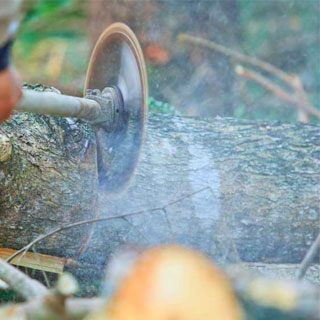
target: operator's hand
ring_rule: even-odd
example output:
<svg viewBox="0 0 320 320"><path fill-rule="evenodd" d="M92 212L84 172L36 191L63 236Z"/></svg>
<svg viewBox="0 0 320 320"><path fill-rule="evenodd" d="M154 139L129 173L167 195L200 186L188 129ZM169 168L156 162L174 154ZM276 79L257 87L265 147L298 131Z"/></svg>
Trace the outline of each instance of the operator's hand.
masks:
<svg viewBox="0 0 320 320"><path fill-rule="evenodd" d="M5 120L9 118L15 106L18 102L22 95L21 85L17 75L15 71L10 67L8 67L0 72L0 123Z"/></svg>

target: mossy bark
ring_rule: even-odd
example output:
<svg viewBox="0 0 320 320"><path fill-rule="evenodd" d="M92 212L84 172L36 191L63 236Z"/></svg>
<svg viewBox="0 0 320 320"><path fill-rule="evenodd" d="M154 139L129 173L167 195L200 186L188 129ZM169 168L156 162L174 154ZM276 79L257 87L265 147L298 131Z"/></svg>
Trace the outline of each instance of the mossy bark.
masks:
<svg viewBox="0 0 320 320"><path fill-rule="evenodd" d="M117 246L125 243L154 244L173 241L199 248L212 256L221 263L246 261L250 262L299 263L319 230L319 158L320 150L319 127L314 125L242 120L227 118L200 119L156 114L150 114L146 140L136 177L128 191L115 199L100 199L100 216L110 216L144 210L144 213L124 219L116 219L97 224L87 250L83 257L86 262L102 264ZM94 134L84 122L73 122L66 119L26 114L15 114L11 120L0 126L0 135L10 140L12 147L10 157L0 163L0 246L19 249L38 236L62 224L75 222L96 216L95 199L97 195L97 179L95 157L96 148ZM55 235L38 244L37 249L45 253L68 257L77 255L81 244L86 237L86 227L79 227ZM156 207L162 207L185 195L189 195L182 200L168 206L163 210L150 211Z"/></svg>
<svg viewBox="0 0 320 320"><path fill-rule="evenodd" d="M17 112L11 119L0 126L0 153L4 154L6 148L6 156L0 162L0 246L5 247L19 249L38 236L47 232L60 225L94 216L93 203L93 196L96 185L95 145L94 134L85 123L57 117L50 117ZM82 240L86 227L58 234L46 240L37 247L43 252L50 252L62 256L71 256L76 253Z"/></svg>

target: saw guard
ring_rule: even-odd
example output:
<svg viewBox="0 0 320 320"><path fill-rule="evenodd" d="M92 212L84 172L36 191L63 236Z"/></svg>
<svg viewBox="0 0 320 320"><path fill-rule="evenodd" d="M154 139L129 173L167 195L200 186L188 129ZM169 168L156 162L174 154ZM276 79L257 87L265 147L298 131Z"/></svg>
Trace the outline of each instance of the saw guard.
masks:
<svg viewBox="0 0 320 320"><path fill-rule="evenodd" d="M99 38L91 56L86 77L85 92L89 89L98 89L102 90L106 87L113 87L119 90L123 104L122 109L117 111L121 113L121 124L112 133L107 133L104 129L100 129L96 132L97 148L97 163L100 191L107 196L117 195L126 189L131 181L139 161L140 152L144 139L147 114L147 105L148 89L146 69L142 51L138 41L132 30L127 26L121 23L115 23L108 27Z"/></svg>

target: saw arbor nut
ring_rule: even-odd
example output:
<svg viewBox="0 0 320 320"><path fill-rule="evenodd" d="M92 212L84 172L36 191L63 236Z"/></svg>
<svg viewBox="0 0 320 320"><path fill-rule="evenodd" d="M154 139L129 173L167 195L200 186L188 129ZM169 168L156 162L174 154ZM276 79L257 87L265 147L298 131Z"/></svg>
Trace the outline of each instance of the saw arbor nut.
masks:
<svg viewBox="0 0 320 320"><path fill-rule="evenodd" d="M97 130L100 128L102 128L109 133L116 130L120 125L125 125L125 116L123 113L123 101L120 90L112 87L107 87L102 90L102 92L98 89L88 89L84 98L97 101L99 103L101 110L100 114L94 119L86 121L89 123Z"/></svg>

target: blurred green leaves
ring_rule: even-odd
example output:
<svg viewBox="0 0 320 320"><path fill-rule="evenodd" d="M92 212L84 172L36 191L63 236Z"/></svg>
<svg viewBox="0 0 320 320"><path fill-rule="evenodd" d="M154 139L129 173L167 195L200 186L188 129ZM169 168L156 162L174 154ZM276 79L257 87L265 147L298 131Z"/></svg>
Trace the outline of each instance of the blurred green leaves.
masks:
<svg viewBox="0 0 320 320"><path fill-rule="evenodd" d="M313 105L318 108L320 99L319 39L320 21L319 17L320 7L320 2L316 0L261 1L251 0L241 0L240 5L240 23L242 34L242 50L249 55L257 57L276 66L286 72L297 74L302 81L308 97ZM234 116L255 119L276 119L284 121L296 121L296 111L290 106L286 107L287 102L281 101L262 88L258 89L256 84L248 81L242 95L245 110L236 110Z"/></svg>
<svg viewBox="0 0 320 320"><path fill-rule="evenodd" d="M71 91L78 90L83 87L91 45L87 36L86 1L78 0L28 0L24 2L26 5L25 15L18 33L13 49L13 61L25 81L32 83L42 83L59 87L63 86L67 86Z"/></svg>
<svg viewBox="0 0 320 320"><path fill-rule="evenodd" d="M72 90L83 86L89 56L92 47L87 32L89 23L87 13L89 1L79 0L24 0L28 7L14 47L14 60L24 79L30 82L41 82L51 85L65 86ZM250 56L255 56L278 67L288 73L296 73L303 83L306 92L312 104L319 108L320 95L319 40L320 21L319 17L320 3L316 0L259 1L255 0L241 0L239 4L239 22L238 26L241 30L238 50ZM276 119L284 121L296 121L296 111L285 102L276 97L255 83L239 79L237 88L238 106L232 114L228 114L228 106L224 104L220 115L231 115L242 118L259 119ZM184 64L184 59L175 59L171 63L165 66L160 66L149 63L147 67L148 71L150 91L155 99L151 98L149 102L151 111L168 113L174 113L175 108L159 101L172 101L183 112L184 105L179 106L179 95L186 97L190 93L186 92L163 91L162 87L174 88L179 85L179 80L187 83L188 79L179 77L177 74L178 66L186 75L193 69ZM164 11L159 11L159 15L165 23L170 22ZM189 28L194 29L202 22L198 20ZM147 18L139 23L146 24L151 22ZM147 40L150 27L143 35ZM164 30L170 34L170 26ZM221 97L217 96L214 101L218 101ZM177 12L181 9L176 5ZM195 108L199 107L195 101ZM175 93L175 99L171 98Z"/></svg>
<svg viewBox="0 0 320 320"><path fill-rule="evenodd" d="M28 6L26 14L21 26L18 38L22 44L27 55L31 53L33 48L33 45L44 39L53 38L62 38L73 39L76 37L84 37L84 28L82 28L84 19L84 11L80 1L76 0L52 0L48 1L42 0L36 0L27 2Z"/></svg>
<svg viewBox="0 0 320 320"><path fill-rule="evenodd" d="M149 97L148 101L149 111L154 112L166 114L170 114L174 115L178 114L178 113L175 107L174 107L168 103L162 102L157 100L152 97Z"/></svg>

